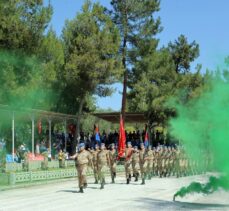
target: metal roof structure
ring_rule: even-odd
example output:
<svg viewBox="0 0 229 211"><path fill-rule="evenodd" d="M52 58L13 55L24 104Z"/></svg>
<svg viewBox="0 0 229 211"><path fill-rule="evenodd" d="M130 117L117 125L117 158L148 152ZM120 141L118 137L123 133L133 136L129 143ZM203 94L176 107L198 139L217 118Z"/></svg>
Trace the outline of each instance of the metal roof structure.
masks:
<svg viewBox="0 0 229 211"><path fill-rule="evenodd" d="M147 123L148 121L147 117L146 117L145 113L141 112L134 113L132 112L126 112L125 117L125 122L130 123ZM107 121L113 123L119 123L120 119L120 112L110 112L106 113L92 113L92 115Z"/></svg>
<svg viewBox="0 0 229 211"><path fill-rule="evenodd" d="M33 116L37 117L41 118L41 117L49 119L51 118L52 119L69 120L73 120L77 119L77 117L76 115L72 115L61 113L49 111L40 110L36 109L29 109L23 108L21 109L15 108L5 105L0 104L0 111L8 112L12 113L13 112L21 116L29 114L35 115Z"/></svg>

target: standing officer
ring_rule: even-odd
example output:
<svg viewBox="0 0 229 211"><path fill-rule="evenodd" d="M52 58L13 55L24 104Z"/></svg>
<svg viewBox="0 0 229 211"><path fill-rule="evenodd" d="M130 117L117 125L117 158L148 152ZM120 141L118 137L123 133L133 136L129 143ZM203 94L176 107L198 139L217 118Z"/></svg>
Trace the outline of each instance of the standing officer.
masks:
<svg viewBox="0 0 229 211"><path fill-rule="evenodd" d="M116 160L117 154L114 143L112 143L111 146L111 150L109 152L109 158L110 168L112 183L115 183L114 178L115 180L116 174Z"/></svg>
<svg viewBox="0 0 229 211"><path fill-rule="evenodd" d="M85 145L84 143L80 143L79 146L79 151L74 155L69 158L74 159L75 159L77 172L78 174L79 190L80 193L83 193L83 188L86 188L87 186L86 173L87 175L87 168L89 164L92 164L93 167L92 161L92 157L91 154L87 151L85 149Z"/></svg>
<svg viewBox="0 0 229 211"><path fill-rule="evenodd" d="M61 148L58 154L59 166L59 168L64 168L65 166L65 154L62 150Z"/></svg>
<svg viewBox="0 0 229 211"><path fill-rule="evenodd" d="M97 155L97 161L98 171L99 179L101 184L101 188L99 189L104 189L105 181L105 173L107 166L111 166L109 164L109 157L108 152L105 147L105 144L103 143L102 142L100 150Z"/></svg>

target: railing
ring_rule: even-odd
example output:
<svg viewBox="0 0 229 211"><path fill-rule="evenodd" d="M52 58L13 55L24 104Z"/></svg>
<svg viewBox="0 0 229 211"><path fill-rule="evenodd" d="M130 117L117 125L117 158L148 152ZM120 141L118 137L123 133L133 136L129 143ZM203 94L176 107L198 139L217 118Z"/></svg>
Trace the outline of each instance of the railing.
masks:
<svg viewBox="0 0 229 211"><path fill-rule="evenodd" d="M5 171L6 173L15 172L19 172L23 171L23 164L21 163L6 163ZM28 166L28 171L41 170L42 162L44 161L29 161ZM48 164L48 169L57 168L59 168L59 161L55 161L57 160L53 161L49 161ZM75 166L75 162L72 160L66 160L65 163L65 167L73 167Z"/></svg>
<svg viewBox="0 0 229 211"><path fill-rule="evenodd" d="M57 179L72 178L77 176L77 172L75 168L69 168L65 169L59 169L43 171L39 171L19 172L12 172L8 174L1 174L6 181L8 180L8 184L11 185L13 185L23 183L30 183L38 181L45 181ZM120 165L117 165L117 172L124 172L124 166ZM88 168L87 174L88 176L93 175L93 170L90 168ZM108 168L106 168L106 174L110 174L110 169Z"/></svg>

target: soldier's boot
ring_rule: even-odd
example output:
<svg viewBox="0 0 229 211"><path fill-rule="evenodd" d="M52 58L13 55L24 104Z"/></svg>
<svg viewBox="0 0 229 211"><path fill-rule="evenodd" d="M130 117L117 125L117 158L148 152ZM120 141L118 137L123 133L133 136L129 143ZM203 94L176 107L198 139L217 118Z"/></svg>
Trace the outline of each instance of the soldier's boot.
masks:
<svg viewBox="0 0 229 211"><path fill-rule="evenodd" d="M128 177L126 185L127 183L128 185L130 181Z"/></svg>
<svg viewBox="0 0 229 211"><path fill-rule="evenodd" d="M131 181L131 174L129 174L129 181Z"/></svg>
<svg viewBox="0 0 229 211"><path fill-rule="evenodd" d="M100 189L104 189L105 180L103 178Z"/></svg>
<svg viewBox="0 0 229 211"><path fill-rule="evenodd" d="M116 172L113 173L114 177L115 179L116 177Z"/></svg>
<svg viewBox="0 0 229 211"><path fill-rule="evenodd" d="M84 183L84 184L83 188L86 189L87 187L87 183Z"/></svg>
<svg viewBox="0 0 229 211"><path fill-rule="evenodd" d="M142 182L141 185L145 185L145 178L142 178Z"/></svg>
<svg viewBox="0 0 229 211"><path fill-rule="evenodd" d="M115 182L114 177L114 173L112 176L112 184L116 183Z"/></svg>
<svg viewBox="0 0 229 211"><path fill-rule="evenodd" d="M94 183L94 184L98 184L98 180L96 179Z"/></svg>
<svg viewBox="0 0 229 211"><path fill-rule="evenodd" d="M83 188L84 187L80 187L79 193L84 193Z"/></svg>
<svg viewBox="0 0 229 211"><path fill-rule="evenodd" d="M139 173L136 173L135 176L135 182L137 182L138 181Z"/></svg>

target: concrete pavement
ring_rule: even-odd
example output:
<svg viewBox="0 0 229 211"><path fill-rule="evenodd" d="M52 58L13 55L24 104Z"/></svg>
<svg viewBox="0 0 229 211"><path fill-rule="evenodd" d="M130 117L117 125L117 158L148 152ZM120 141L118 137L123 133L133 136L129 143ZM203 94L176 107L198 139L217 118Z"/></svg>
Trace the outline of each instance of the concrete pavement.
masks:
<svg viewBox="0 0 229 211"><path fill-rule="evenodd" d="M84 194L78 193L77 180L62 181L56 183L10 190L0 192L0 211L68 211L74 210L75 211L85 211L89 210L98 211L123 211L148 210L229 210L229 193L223 191L219 191L211 195L207 196L199 194L190 195L182 199L178 197L176 202L172 202L173 195L179 188L193 181L203 182L207 180L207 176L196 176L181 178L154 178L151 180L146 180L146 185L141 185L140 181L136 183L133 182L129 185L125 185L125 177L118 176L115 184L110 184L110 177L106 179L107 184L104 190L99 190L100 185L93 184L93 178L88 179L89 184Z"/></svg>

